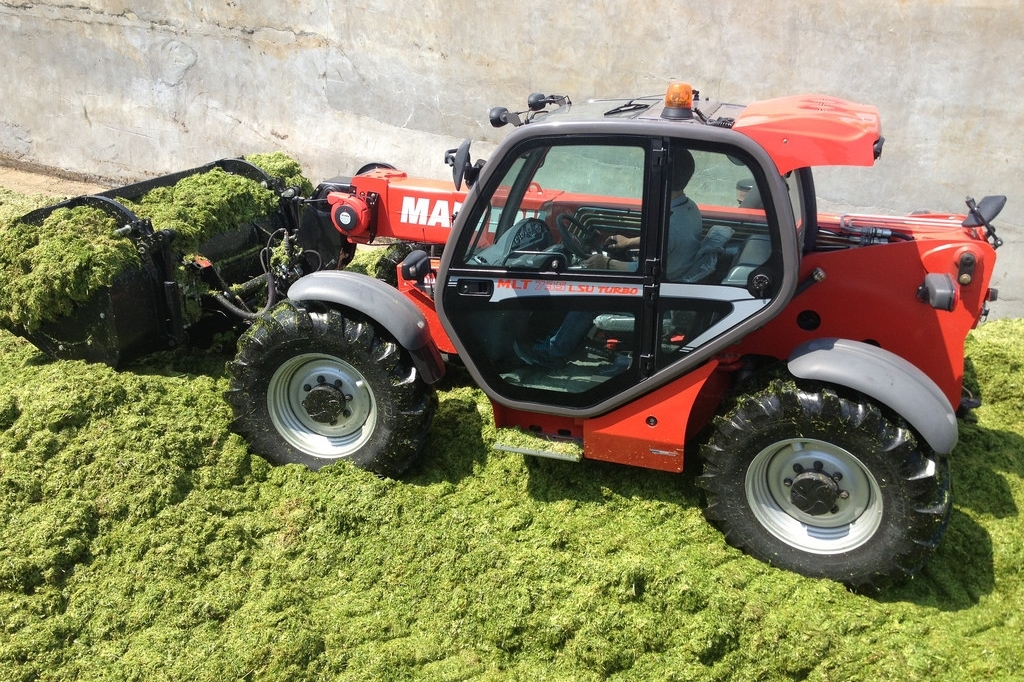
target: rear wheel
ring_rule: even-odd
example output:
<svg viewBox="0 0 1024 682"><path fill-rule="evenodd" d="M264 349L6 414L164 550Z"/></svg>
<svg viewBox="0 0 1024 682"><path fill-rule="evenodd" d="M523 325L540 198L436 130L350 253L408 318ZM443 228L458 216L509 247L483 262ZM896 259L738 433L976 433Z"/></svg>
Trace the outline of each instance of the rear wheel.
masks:
<svg viewBox="0 0 1024 682"><path fill-rule="evenodd" d="M950 478L946 459L926 450L899 418L887 416L881 408L860 394L842 396L827 386L798 386L792 381L776 381L766 388L743 397L715 422L714 432L702 449L706 468L699 481L707 496L706 516L722 530L728 542L761 560L808 576L830 578L861 589L882 585L917 572L937 546L951 514Z"/></svg>
<svg viewBox="0 0 1024 682"><path fill-rule="evenodd" d="M300 463L314 470L342 459L385 476L399 476L420 453L437 402L434 392L420 380L406 352L370 321L330 308L321 308L286 300L262 317L241 337L237 358L227 366L232 381L226 396L234 411L233 429L247 439L253 449L276 463Z"/></svg>

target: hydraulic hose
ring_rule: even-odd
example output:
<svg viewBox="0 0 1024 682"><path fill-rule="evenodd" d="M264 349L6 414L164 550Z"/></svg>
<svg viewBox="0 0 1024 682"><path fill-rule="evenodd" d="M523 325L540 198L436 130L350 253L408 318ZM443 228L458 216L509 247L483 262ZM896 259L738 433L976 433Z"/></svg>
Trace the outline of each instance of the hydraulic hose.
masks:
<svg viewBox="0 0 1024 682"><path fill-rule="evenodd" d="M226 294L222 292L216 292L212 294L213 300L219 304L225 311L242 319L247 320L254 320L260 315L268 311L277 301L277 294L272 273L268 271L265 274L267 282L267 301L263 308L257 312L252 312L241 307L232 302Z"/></svg>

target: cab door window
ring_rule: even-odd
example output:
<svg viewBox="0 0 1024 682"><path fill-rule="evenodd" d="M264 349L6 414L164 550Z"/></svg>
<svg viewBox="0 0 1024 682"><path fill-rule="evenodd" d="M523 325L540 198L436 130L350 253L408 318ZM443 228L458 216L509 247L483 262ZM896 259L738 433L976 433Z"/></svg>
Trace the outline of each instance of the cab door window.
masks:
<svg viewBox="0 0 1024 682"><path fill-rule="evenodd" d="M663 274L658 287L658 329L654 355L656 368L661 369L681 360L688 354L719 336L768 305L772 293L752 287L752 277L771 261L776 252L766 211L762 201L760 173L753 161L728 150L694 148L676 140L670 149L671 165L667 235L663 250Z"/></svg>
<svg viewBox="0 0 1024 682"><path fill-rule="evenodd" d="M470 217L473 228L458 240L443 295L445 307L459 307L459 315L449 315L467 355L493 390L508 398L583 406L594 404L640 380L637 359L643 299L642 275L637 266L645 238L645 190L650 156L648 139L587 141L561 139L524 146L481 192L490 199L479 203Z"/></svg>
<svg viewBox="0 0 1024 682"><path fill-rule="evenodd" d="M630 240L629 246L620 248L618 254L626 262L634 262L639 243L645 159L645 149L633 146L565 144L557 146L528 148L515 157L491 192L490 199L475 218L475 228L461 251L460 264L471 267L512 267L540 269L553 263L580 268L589 257L610 247L601 240L617 234ZM547 252L556 258L538 258L538 252ZM594 259L590 267L604 264Z"/></svg>

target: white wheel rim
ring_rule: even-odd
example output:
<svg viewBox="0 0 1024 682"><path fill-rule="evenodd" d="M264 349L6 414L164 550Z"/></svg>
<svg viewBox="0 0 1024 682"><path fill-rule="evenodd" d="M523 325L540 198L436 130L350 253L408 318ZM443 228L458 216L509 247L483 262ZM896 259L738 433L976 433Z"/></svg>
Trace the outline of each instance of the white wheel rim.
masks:
<svg viewBox="0 0 1024 682"><path fill-rule="evenodd" d="M267 393L267 406L270 418L276 430L288 444L305 453L322 458L334 459L346 457L358 451L373 435L378 413L374 394L364 376L351 365L334 356L317 353L308 353L292 357L281 365L270 380ZM324 423L311 417L302 403L310 390L321 384L337 386L339 391L346 396L345 410L333 424Z"/></svg>
<svg viewBox="0 0 1024 682"><path fill-rule="evenodd" d="M761 451L752 461L745 478L745 492L748 504L757 520L776 538L801 551L825 555L838 554L856 549L870 540L881 525L883 506L880 487L872 474L858 458L846 450L831 443L814 439L797 438L777 442ZM834 511L813 516L800 509L791 499L791 482L798 475L795 466L812 471L817 465L828 474L839 474L838 486L847 496L836 500Z"/></svg>

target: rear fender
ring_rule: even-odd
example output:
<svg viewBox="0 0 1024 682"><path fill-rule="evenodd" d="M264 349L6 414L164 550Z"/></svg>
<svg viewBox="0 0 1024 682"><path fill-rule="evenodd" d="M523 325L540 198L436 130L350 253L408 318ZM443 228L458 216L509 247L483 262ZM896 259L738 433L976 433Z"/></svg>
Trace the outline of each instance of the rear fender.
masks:
<svg viewBox="0 0 1024 682"><path fill-rule="evenodd" d="M420 310L396 289L386 283L369 276L354 272L330 270L314 272L299 279L288 290L288 298L299 301L322 301L354 310L373 320L389 332L403 348L409 351L421 378L428 384L436 383L444 376L445 368L439 351L431 336L427 322Z"/></svg>
<svg viewBox="0 0 1024 682"><path fill-rule="evenodd" d="M903 417L925 440L937 454L949 454L957 442L958 430L955 413L942 391L925 373L905 359L891 352L869 344L844 339L822 338L807 342L795 348L788 361L788 370L797 378L821 381L854 389L882 403Z"/></svg>

